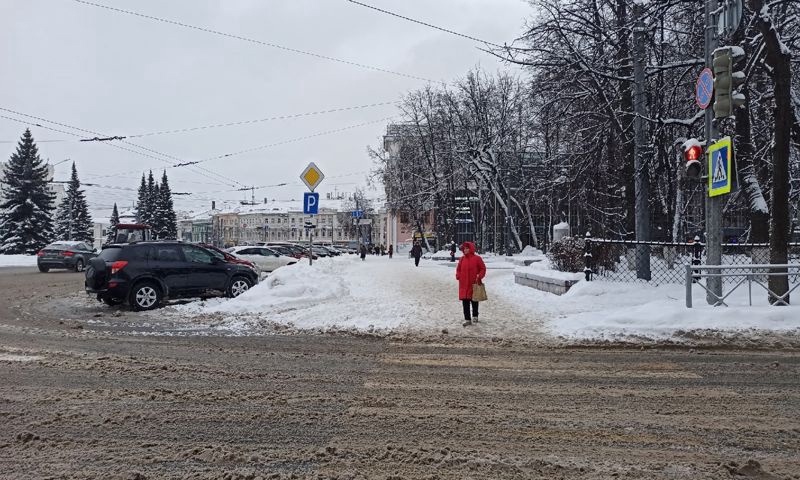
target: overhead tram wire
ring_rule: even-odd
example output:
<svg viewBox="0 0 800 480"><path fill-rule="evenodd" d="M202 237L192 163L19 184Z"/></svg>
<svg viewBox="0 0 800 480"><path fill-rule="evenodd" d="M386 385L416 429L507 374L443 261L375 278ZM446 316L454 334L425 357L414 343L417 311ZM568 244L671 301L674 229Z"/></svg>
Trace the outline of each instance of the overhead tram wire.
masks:
<svg viewBox="0 0 800 480"><path fill-rule="evenodd" d="M353 66L360 68L431 83L444 83L435 81L431 79L364 64L307 51L284 46L282 45L224 32L205 27L201 27L163 18L92 2L85 0L71 0L77 3L100 8L115 12L155 21L225 37L243 41L289 52Z"/></svg>
<svg viewBox="0 0 800 480"><path fill-rule="evenodd" d="M126 138L137 138L149 136L172 134L182 133L214 128L216 128L245 125L278 120L298 118L331 113L349 111L380 106L395 105L399 104L399 101L392 101L388 102L380 102L358 106L344 107L294 114L282 115L259 119L240 121L177 129L157 131L137 134L127 135Z"/></svg>
<svg viewBox="0 0 800 480"><path fill-rule="evenodd" d="M0 111L4 111L52 124L93 135L106 136L100 133L28 114L1 107ZM183 160L173 156L129 142L123 140L121 143L158 155L176 160L179 162L183 162ZM168 160L124 147L108 142L100 142L110 146L124 150L167 163L174 167ZM224 184L244 186L245 185L235 180L202 167L196 167L227 181ZM82 136L73 132L69 132L44 126L40 124L35 124L40 127L78 137ZM194 172L220 183L224 182L201 172L196 171ZM32 122L11 118L6 116L2 117L23 123L31 124ZM189 162L184 162L186 164L192 164ZM100 176L93 178L102 178Z"/></svg>
<svg viewBox="0 0 800 480"><path fill-rule="evenodd" d="M419 24L434 29L453 35L498 48L504 49L508 47L474 37L428 23L393 12L354 0L346 0L349 2L364 7L386 14L414 23Z"/></svg>

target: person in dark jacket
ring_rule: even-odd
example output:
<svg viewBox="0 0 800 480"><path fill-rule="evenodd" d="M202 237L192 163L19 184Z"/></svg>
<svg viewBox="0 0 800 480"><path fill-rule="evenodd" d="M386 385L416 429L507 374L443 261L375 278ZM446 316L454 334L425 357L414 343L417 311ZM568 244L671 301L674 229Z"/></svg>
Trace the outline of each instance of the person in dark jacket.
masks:
<svg viewBox="0 0 800 480"><path fill-rule="evenodd" d="M392 258L394 249L393 248L393 244L390 244L388 248L388 254L390 260Z"/></svg>
<svg viewBox="0 0 800 480"><path fill-rule="evenodd" d="M360 246L359 253L360 251L360 257L362 261L365 261L365 258L367 253L367 249L366 245L362 243Z"/></svg>
<svg viewBox="0 0 800 480"><path fill-rule="evenodd" d="M450 261L453 262L455 261L455 256L457 248L455 242L453 241L451 241L450 249L450 253L451 257Z"/></svg>
<svg viewBox="0 0 800 480"><path fill-rule="evenodd" d="M422 248L418 241L416 242L412 248L410 253L414 259L415 263L415 267L416 265L418 267L422 253Z"/></svg>
<svg viewBox="0 0 800 480"><path fill-rule="evenodd" d="M472 286L477 283L481 283L486 273L486 268L482 258L475 253L475 245L471 242L464 242L461 247L463 254L456 268L456 277L459 287L459 298L462 302L464 317L464 321L463 326L470 326L473 322L478 323L479 306L478 302L472 300ZM470 316L470 305L472 311Z"/></svg>

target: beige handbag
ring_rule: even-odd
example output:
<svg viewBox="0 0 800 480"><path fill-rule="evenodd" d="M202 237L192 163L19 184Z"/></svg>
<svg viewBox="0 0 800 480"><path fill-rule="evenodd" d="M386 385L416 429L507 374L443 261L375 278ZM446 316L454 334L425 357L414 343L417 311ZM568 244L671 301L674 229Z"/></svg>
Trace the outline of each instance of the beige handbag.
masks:
<svg viewBox="0 0 800 480"><path fill-rule="evenodd" d="M488 299L484 283L475 283L472 287L472 301L476 301L479 302L488 300Z"/></svg>

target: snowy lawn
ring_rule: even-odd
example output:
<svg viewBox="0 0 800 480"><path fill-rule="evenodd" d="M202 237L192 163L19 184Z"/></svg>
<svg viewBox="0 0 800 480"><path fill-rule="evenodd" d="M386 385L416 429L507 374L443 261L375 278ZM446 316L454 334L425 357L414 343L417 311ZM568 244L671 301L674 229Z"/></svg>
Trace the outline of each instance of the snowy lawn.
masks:
<svg viewBox="0 0 800 480"><path fill-rule="evenodd" d="M25 255L15 254L13 255L0 255L0 267L35 267L37 264L37 255Z"/></svg>
<svg viewBox="0 0 800 480"><path fill-rule="evenodd" d="M579 282L564 296L558 296L515 284L513 274L514 266L503 257L486 256L488 301L481 304L480 323L467 328L461 327L462 315L454 276L455 262L424 260L416 268L411 259L370 256L363 263L358 257L350 255L319 260L311 267L303 263L279 269L250 291L236 299L213 299L167 308L188 320L213 313L223 319L217 327L243 334L257 333L265 322L302 330L341 330L380 333L409 333L439 336L444 328L451 335L547 340L561 337L571 340L680 339L692 331L742 332L755 337L761 331L800 334L800 307L767 307L764 291L753 289L755 307L747 307L747 289L738 290L729 300L730 307L709 307L700 286L694 286L694 309L686 309L683 285L654 286L600 282ZM545 273L546 264L530 267ZM794 298L800 303L799 288Z"/></svg>

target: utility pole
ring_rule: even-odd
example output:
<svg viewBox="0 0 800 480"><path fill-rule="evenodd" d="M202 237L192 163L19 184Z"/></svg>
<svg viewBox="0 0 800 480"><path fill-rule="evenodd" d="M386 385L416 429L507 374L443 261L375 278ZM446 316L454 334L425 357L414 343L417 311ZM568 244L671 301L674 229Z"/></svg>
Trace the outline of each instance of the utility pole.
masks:
<svg viewBox="0 0 800 480"><path fill-rule="evenodd" d="M645 50L646 32L643 20L643 6L635 1L634 6L635 26L633 32L634 109L635 153L634 167L635 173L635 232L637 241L650 241L650 224L649 193L650 187L648 161L649 150L646 146L647 140L645 121L646 109L646 85L645 70L646 54ZM636 257L637 279L651 280L650 259L650 246L646 244L636 244Z"/></svg>
<svg viewBox="0 0 800 480"><path fill-rule="evenodd" d="M706 197L706 256L706 265L720 265L722 254L722 209L725 196L717 196L713 197ZM704 46L706 67L713 69L713 52L718 46L713 12L718 9L718 0L706 0L705 7L705 25ZM714 111L710 104L705 111L705 140L707 149L720 136L714 120ZM717 304L717 299L722 296L722 282L720 277L708 277L707 282L707 302L712 305ZM710 176L714 172L705 172Z"/></svg>

